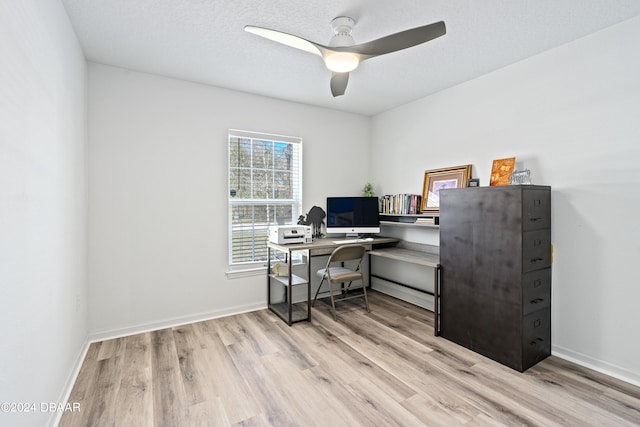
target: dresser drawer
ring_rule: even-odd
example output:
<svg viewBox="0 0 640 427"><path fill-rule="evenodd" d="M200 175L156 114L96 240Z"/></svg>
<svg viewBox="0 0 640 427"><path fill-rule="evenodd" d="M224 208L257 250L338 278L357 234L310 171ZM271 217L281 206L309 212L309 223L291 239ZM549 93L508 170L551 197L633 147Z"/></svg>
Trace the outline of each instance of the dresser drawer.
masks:
<svg viewBox="0 0 640 427"><path fill-rule="evenodd" d="M551 354L551 329L550 308L546 308L532 313L524 317L523 324L522 362L523 362L522 370L525 370L539 361L545 358Z"/></svg>
<svg viewBox="0 0 640 427"><path fill-rule="evenodd" d="M537 189L528 189L523 191L522 210L523 208L522 227L523 231L551 228L551 210L550 191Z"/></svg>
<svg viewBox="0 0 640 427"><path fill-rule="evenodd" d="M538 310L549 307L551 300L551 268L533 271L523 275L522 284L522 293L523 315L527 315Z"/></svg>
<svg viewBox="0 0 640 427"><path fill-rule="evenodd" d="M522 269L523 273L526 272L550 267L551 263L551 253L550 230L539 230L533 231L524 232L522 236L522 258Z"/></svg>

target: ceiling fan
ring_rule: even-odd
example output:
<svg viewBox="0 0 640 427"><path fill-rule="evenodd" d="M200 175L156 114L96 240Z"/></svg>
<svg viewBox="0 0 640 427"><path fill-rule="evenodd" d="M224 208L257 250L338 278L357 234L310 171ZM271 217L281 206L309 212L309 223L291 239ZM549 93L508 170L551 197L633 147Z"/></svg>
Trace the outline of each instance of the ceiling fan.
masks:
<svg viewBox="0 0 640 427"><path fill-rule="evenodd" d="M334 97L344 95L349 79L349 72L354 70L362 61L381 55L405 49L432 40L445 34L447 30L443 21L403 31L368 42L356 45L351 34L355 21L348 17L341 16L331 20L331 25L334 35L327 46L293 35L279 31L250 25L245 26L243 30L279 43L305 51L322 57L327 68L333 72L330 82L331 91Z"/></svg>

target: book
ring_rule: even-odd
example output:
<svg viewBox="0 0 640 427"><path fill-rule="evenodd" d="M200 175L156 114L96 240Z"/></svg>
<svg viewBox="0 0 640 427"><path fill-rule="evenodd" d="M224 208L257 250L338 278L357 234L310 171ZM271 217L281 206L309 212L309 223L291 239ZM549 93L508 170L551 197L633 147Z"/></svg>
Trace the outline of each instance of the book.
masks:
<svg viewBox="0 0 640 427"><path fill-rule="evenodd" d="M379 212L382 214L399 215L408 215L418 214L420 210L421 195L404 193L394 194L382 196L380 199L380 208Z"/></svg>

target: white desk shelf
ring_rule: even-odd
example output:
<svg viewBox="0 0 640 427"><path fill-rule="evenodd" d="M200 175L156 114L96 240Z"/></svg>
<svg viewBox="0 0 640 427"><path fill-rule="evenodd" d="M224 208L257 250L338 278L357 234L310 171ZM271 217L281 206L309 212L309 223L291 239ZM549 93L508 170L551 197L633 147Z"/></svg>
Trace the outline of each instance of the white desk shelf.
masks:
<svg viewBox="0 0 640 427"><path fill-rule="evenodd" d="M369 252L370 255L383 257L425 266L435 268L437 268L439 264L439 256L437 253L433 253L418 251L414 249L410 249L398 247L391 247L389 248L375 249Z"/></svg>
<svg viewBox="0 0 640 427"><path fill-rule="evenodd" d="M435 228L439 228L439 225L435 224L421 223L415 224L417 223L408 223L404 222L392 221L381 220L380 223L382 225L394 226L403 227L420 227Z"/></svg>
<svg viewBox="0 0 640 427"><path fill-rule="evenodd" d="M285 286L293 286L307 284L308 280L302 277L298 276L294 274L292 275L290 280L289 276L278 276L274 274L269 274L269 277L281 283Z"/></svg>
<svg viewBox="0 0 640 427"><path fill-rule="evenodd" d="M428 227L435 228L439 227L439 214L384 214L380 213L380 222L382 225L420 227ZM421 219L429 219L433 220L433 223L427 222L421 222Z"/></svg>

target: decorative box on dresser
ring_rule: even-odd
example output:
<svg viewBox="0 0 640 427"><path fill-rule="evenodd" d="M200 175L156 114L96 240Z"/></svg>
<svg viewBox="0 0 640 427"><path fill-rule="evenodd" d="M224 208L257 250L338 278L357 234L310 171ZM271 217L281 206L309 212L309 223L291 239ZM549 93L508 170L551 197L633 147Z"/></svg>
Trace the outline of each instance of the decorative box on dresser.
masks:
<svg viewBox="0 0 640 427"><path fill-rule="evenodd" d="M550 355L551 345L551 209L550 186L514 185L510 186L440 190L440 262L441 266L439 315L441 336L521 372Z"/></svg>

